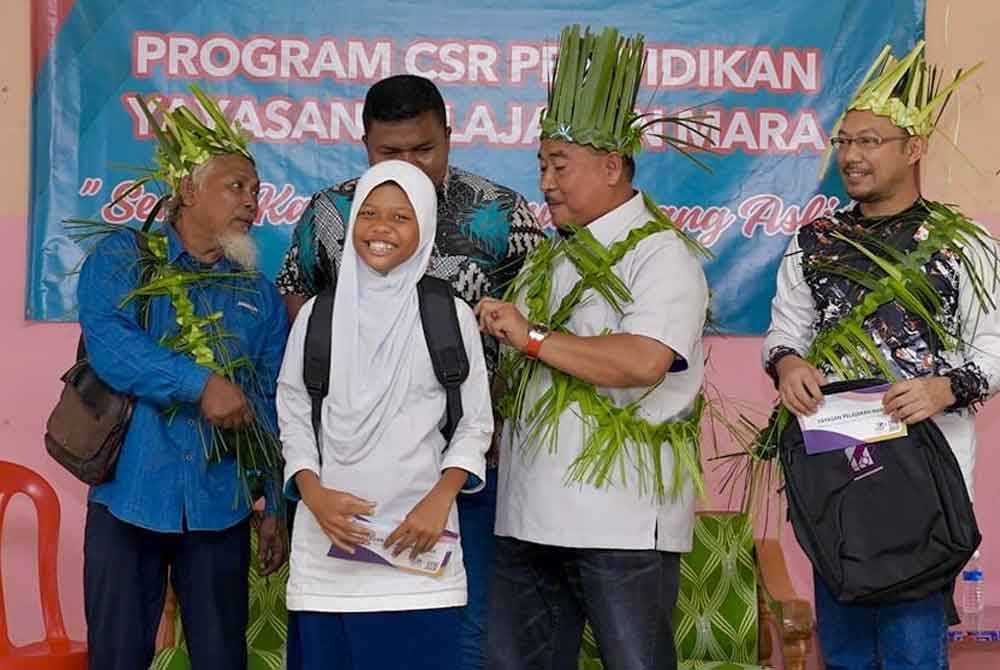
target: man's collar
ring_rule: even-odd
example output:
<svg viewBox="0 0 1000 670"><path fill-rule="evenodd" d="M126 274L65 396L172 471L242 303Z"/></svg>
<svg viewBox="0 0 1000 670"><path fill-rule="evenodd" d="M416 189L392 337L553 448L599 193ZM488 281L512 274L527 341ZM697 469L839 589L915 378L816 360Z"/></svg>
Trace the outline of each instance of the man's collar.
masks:
<svg viewBox="0 0 1000 670"><path fill-rule="evenodd" d="M167 251L167 259L169 263L176 263L186 251L180 236L173 223L169 223L164 226L168 244Z"/></svg>
<svg viewBox="0 0 1000 670"><path fill-rule="evenodd" d="M220 258L217 262L211 265L202 261L191 254L185 248L183 242L178 232L173 224L167 224L163 226L167 239L168 244L167 251L167 261L172 264L178 263L185 256L190 259L191 264L195 267L205 269L210 268L225 271L235 265L224 256Z"/></svg>
<svg viewBox="0 0 1000 670"><path fill-rule="evenodd" d="M641 192L636 192L631 198L619 206L596 219L587 226L588 231L601 243L607 245L616 239L637 220L644 218L648 219L650 215L647 211Z"/></svg>
<svg viewBox="0 0 1000 670"><path fill-rule="evenodd" d="M846 212L852 223L859 224L864 226L877 225L884 223L924 216L928 212L925 200L920 196L910 206L899 212L890 215L866 217L862 212L860 203L855 202L853 206Z"/></svg>
<svg viewBox="0 0 1000 670"><path fill-rule="evenodd" d="M446 171L441 185L436 188L436 192L440 200L445 201L448 199L449 186L452 174L452 169L450 165L446 167Z"/></svg>

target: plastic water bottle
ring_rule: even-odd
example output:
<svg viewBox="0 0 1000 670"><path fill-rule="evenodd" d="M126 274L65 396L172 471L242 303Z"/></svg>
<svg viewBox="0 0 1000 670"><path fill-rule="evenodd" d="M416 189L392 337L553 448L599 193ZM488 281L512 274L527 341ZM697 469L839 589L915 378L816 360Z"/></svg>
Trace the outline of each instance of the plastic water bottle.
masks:
<svg viewBox="0 0 1000 670"><path fill-rule="evenodd" d="M967 564L962 574L962 612L967 615L975 615L981 613L984 608L984 575L979 559L980 555L978 549Z"/></svg>

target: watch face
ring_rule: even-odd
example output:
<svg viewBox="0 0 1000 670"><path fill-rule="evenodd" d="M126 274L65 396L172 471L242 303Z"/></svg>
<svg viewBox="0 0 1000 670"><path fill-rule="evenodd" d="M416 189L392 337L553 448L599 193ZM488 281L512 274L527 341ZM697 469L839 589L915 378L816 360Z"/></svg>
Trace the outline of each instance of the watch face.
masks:
<svg viewBox="0 0 1000 670"><path fill-rule="evenodd" d="M529 329L528 334L531 339L540 340L544 339L548 335L549 331L547 327L539 325L534 325Z"/></svg>

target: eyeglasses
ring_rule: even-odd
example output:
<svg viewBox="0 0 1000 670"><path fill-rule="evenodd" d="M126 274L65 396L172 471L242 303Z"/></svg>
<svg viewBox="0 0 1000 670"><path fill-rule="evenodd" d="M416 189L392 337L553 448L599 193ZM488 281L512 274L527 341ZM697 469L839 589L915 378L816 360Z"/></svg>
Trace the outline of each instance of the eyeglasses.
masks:
<svg viewBox="0 0 1000 670"><path fill-rule="evenodd" d="M845 151L851 144L855 144L861 152L873 151L886 142L910 139L911 136L907 135L896 136L885 138L875 135L867 135L853 138L838 136L830 138L830 145L837 151Z"/></svg>

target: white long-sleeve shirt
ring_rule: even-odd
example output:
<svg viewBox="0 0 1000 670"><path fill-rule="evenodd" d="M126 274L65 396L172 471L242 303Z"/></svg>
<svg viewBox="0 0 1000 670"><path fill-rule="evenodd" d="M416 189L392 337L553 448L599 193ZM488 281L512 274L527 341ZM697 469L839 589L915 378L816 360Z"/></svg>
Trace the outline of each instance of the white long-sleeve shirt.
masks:
<svg viewBox="0 0 1000 670"><path fill-rule="evenodd" d="M321 467L311 420L311 402L302 378L304 341L314 299L304 304L292 328L278 382L277 411L284 457L286 491L294 490L294 475L306 469L317 474L324 487L343 491L376 503L376 517L401 522L417 503L435 486L445 468L460 468L485 480L485 457L493 433L493 418L486 366L476 319L468 305L455 299L462 336L470 366L469 376L461 388L463 415L446 450L439 426L446 409L446 394L436 379L426 347L417 356L403 411L391 419L378 444L363 460L348 464L339 463L331 448L324 448ZM287 609L330 612L392 611L462 606L467 600L465 572L459 545L441 576L426 576L390 567L328 557L331 542L304 503L299 505L293 532L287 598ZM453 504L446 529L460 534L457 514ZM422 328L411 335L424 342ZM336 370L330 382L336 384Z"/></svg>

